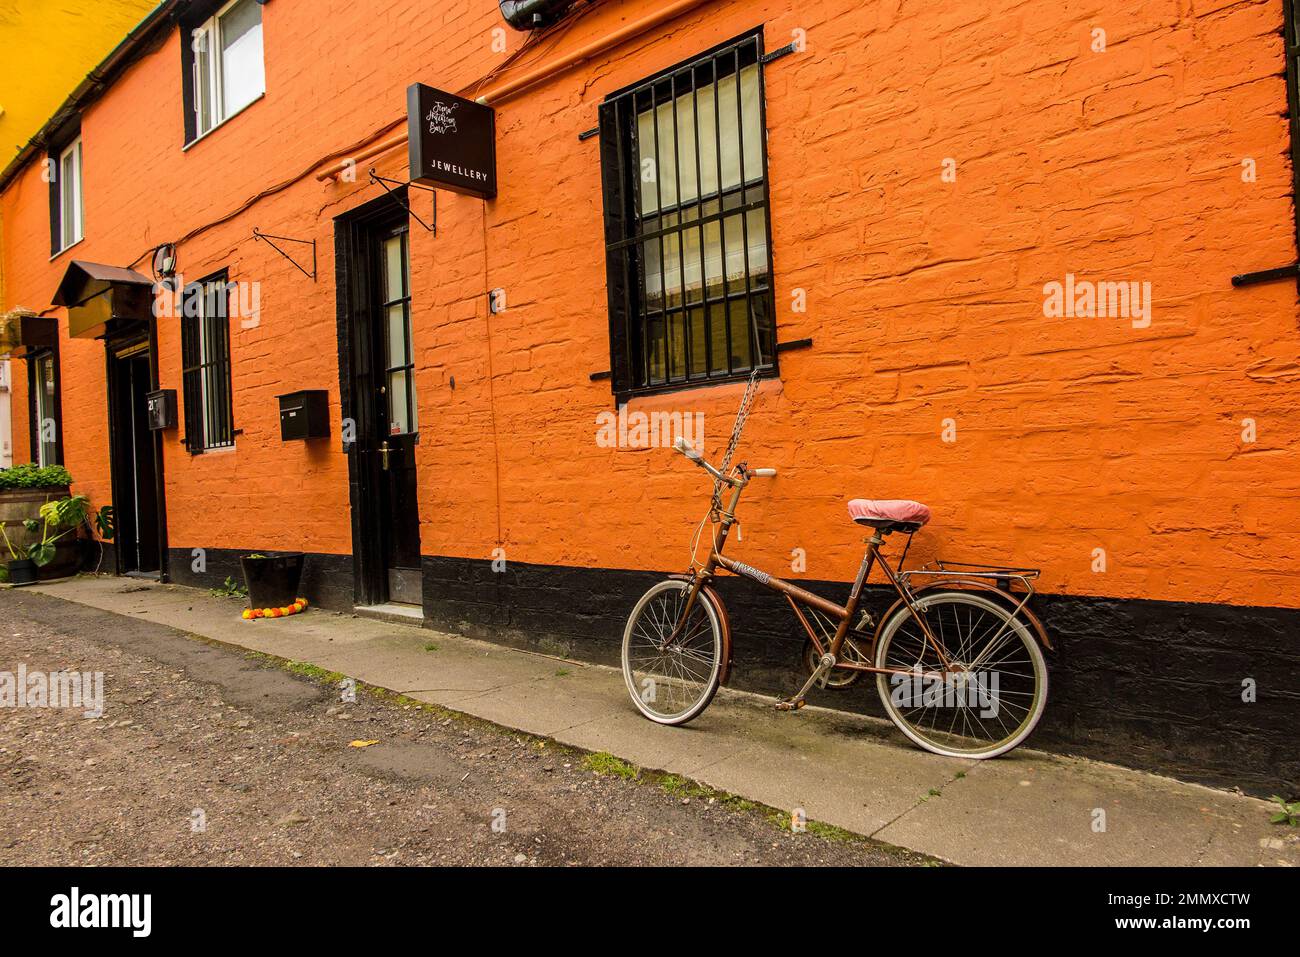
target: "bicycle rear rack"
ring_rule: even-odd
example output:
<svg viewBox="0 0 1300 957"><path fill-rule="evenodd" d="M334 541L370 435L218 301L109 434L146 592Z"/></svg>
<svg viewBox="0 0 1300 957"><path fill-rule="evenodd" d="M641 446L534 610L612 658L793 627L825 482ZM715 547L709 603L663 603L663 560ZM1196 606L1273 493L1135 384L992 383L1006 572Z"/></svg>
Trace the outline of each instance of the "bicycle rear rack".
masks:
<svg viewBox="0 0 1300 957"><path fill-rule="evenodd" d="M1041 569L975 563L935 560L920 568L900 571L898 575L903 587L911 593L913 586L912 578L921 578L920 587L949 586L959 589L963 586L977 585L986 588L991 586L1006 596L1006 600L1014 605L1012 614L1028 623L1037 633L1040 641L1047 649L1054 649L1041 622L1027 605L1035 594L1034 582L1041 574ZM924 602L924 594L916 600ZM995 638L1002 633L1001 628Z"/></svg>
<svg viewBox="0 0 1300 957"><path fill-rule="evenodd" d="M950 583L957 585L964 583L990 583L1001 590L1020 598L1017 588L1024 591L1021 607L1036 593L1032 582L1042 574L1040 569L1023 567L1001 566L979 563L957 562L936 560L919 568L899 571L899 578L910 586L913 576L928 579L924 584Z"/></svg>

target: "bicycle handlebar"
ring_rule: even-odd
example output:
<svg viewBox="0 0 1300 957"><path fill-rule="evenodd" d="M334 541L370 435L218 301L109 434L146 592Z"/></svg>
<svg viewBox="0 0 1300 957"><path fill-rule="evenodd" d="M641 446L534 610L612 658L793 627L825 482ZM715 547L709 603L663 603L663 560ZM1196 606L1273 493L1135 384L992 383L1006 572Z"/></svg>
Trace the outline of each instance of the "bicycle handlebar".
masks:
<svg viewBox="0 0 1300 957"><path fill-rule="evenodd" d="M726 477L717 469L704 460L703 455L688 442L684 437L678 436L674 442L673 448L682 454L695 464L704 469L717 480L731 485L733 481Z"/></svg>
<svg viewBox="0 0 1300 957"><path fill-rule="evenodd" d="M696 449L683 437L679 436L674 442L673 448L698 466L704 469L717 480L732 485L737 484L737 480L727 477L704 459L702 454ZM746 469L745 476L770 477L775 477L778 471L773 468L761 468L759 469Z"/></svg>

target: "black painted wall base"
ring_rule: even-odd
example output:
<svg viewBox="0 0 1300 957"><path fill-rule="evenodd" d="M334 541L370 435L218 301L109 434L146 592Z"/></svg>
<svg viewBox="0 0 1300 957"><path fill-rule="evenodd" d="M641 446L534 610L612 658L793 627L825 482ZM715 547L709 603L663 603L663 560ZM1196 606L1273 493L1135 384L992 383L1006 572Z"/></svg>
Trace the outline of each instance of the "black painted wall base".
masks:
<svg viewBox="0 0 1300 957"><path fill-rule="evenodd" d="M1300 610L1055 595L1036 597L1035 606L1057 648L1048 655L1050 681L1048 710L1028 746L1089 757L1261 795L1300 793L1300 749L1295 741L1300 722ZM617 664L625 618L638 597L663 574L510 563L503 573L493 573L490 561L424 557L425 621L491 640L556 652L585 660ZM742 578L727 576L718 582L731 619L735 649L731 686L769 694L790 694L807 676L797 669L803 633L782 598ZM882 716L873 681L864 679L850 689L815 691L810 703ZM800 582L814 592L841 602L849 591L849 583ZM868 604L879 614L892 598L892 592L875 589ZM1247 683L1253 683L1257 700L1243 701Z"/></svg>
<svg viewBox="0 0 1300 957"><path fill-rule="evenodd" d="M353 607L353 585L352 556L344 554L306 553L302 580L299 592L313 605L332 610L351 611ZM176 583L206 588L220 587L228 577L243 585L243 577L239 557L252 551L215 548L202 549L202 556L196 555L194 549L171 548L169 552L170 564L170 580Z"/></svg>
<svg viewBox="0 0 1300 957"><path fill-rule="evenodd" d="M1300 749L1295 741L1300 722L1300 610L1045 594L1034 602L1058 650L1048 654L1050 683L1048 710L1028 746L1060 753L1075 754L1265 796L1300 794ZM503 573L493 573L490 561L426 556L423 560L425 625L502 643L617 666L625 618L638 597L663 573L509 563ZM803 634L782 598L742 578L726 576L718 584L731 618L735 644L731 686L767 694L791 694L804 679L798 665ZM302 592L315 606L346 611L353 609L353 564L351 555L309 553L305 563ZM201 587L218 587L228 576L242 582L237 550L206 549L206 570L198 571L190 549L171 549L171 580ZM865 678L848 690L814 690L810 703L882 717L873 681ZM809 589L839 602L848 594L848 583L802 582ZM893 596L877 588L869 593L868 606L878 614ZM1247 682L1254 683L1256 701L1242 700Z"/></svg>

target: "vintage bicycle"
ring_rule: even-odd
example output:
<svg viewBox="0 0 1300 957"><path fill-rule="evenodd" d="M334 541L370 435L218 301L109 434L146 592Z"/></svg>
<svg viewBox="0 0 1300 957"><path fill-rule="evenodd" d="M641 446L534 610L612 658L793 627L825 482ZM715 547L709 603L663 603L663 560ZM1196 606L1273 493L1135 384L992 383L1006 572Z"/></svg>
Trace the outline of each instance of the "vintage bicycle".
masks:
<svg viewBox="0 0 1300 957"><path fill-rule="evenodd" d="M910 538L930 520L930 509L914 501L854 499L847 504L852 522L872 529L856 578L843 606L723 554L742 493L753 479L775 477L776 469L730 465L753 400L757 379L751 376L721 466L713 466L683 438L674 447L713 478L714 490L708 511L696 531L689 571L653 585L637 602L627 622L622 643L622 669L632 701L644 716L663 725L682 725L703 713L728 677L732 658L731 628L725 606L713 584L719 570L740 575L784 596L807 637L802 658L808 677L794 696L776 701L778 710L798 711L813 687L845 688L865 674L875 674L878 694L891 721L915 744L938 755L987 759L1010 752L1031 734L1045 710L1049 675L1042 647L1052 648L1041 622L1028 606L1038 569L937 561L916 569L904 569L907 547L894 567L881 552L886 538L897 533ZM865 585L877 565L897 598L877 621L860 608ZM700 535L708 523L712 532L706 561L698 561Z"/></svg>

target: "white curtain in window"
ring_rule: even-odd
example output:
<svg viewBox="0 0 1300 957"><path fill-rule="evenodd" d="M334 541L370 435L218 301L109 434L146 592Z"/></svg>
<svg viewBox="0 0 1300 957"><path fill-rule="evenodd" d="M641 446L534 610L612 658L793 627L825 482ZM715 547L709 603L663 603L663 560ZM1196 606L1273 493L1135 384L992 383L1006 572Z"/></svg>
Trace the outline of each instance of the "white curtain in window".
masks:
<svg viewBox="0 0 1300 957"><path fill-rule="evenodd" d="M760 120L758 66L742 67L738 99L735 73L695 91L687 92L638 116L642 217L705 198L701 211L704 216L719 212L719 194L746 184L762 179L762 129ZM645 242L644 257L647 299L660 299L665 289L670 300L699 300L705 286L715 295L724 281L744 283L747 250L749 275L763 274L767 268L766 220L761 209L729 216L702 227L688 225L697 210L691 209L684 230L664 237L655 239ZM659 225L669 227L680 221L678 213L667 213ZM727 205L738 205L745 200L736 196Z"/></svg>
<svg viewBox="0 0 1300 957"><path fill-rule="evenodd" d="M721 147L721 192L741 185L741 142L739 118L743 113L744 179L752 183L762 178L762 164L758 66L742 67L738 100L735 73L695 90L686 92L652 110L648 109L638 115L639 166L642 216L652 215L659 210L690 202L720 193L718 143ZM674 130L674 106L676 110L676 126Z"/></svg>
<svg viewBox="0 0 1300 957"><path fill-rule="evenodd" d="M81 140L77 139L61 156L58 173L60 184L60 230L61 248L67 248L83 238L82 223L83 209L82 186L82 153Z"/></svg>
<svg viewBox="0 0 1300 957"><path fill-rule="evenodd" d="M725 237L726 262L725 278L728 284L737 284L743 288L746 271L745 252L748 247L748 274L753 277L767 272L766 222L762 209L749 211L744 218L739 214L728 216L720 223L715 221L703 226L703 256L701 252L700 227L689 225L680 233L673 233L662 237L663 255L661 272L660 238L644 242L645 284L648 299L659 299L664 288L672 301L680 301L684 294L687 301L700 301L702 288L707 287L711 295L718 295L723 281L723 253ZM683 271L685 276L685 288L682 282Z"/></svg>
<svg viewBox="0 0 1300 957"><path fill-rule="evenodd" d="M226 118L246 106L265 91L262 39L261 6L253 0L242 0L220 16L222 104L222 119Z"/></svg>

